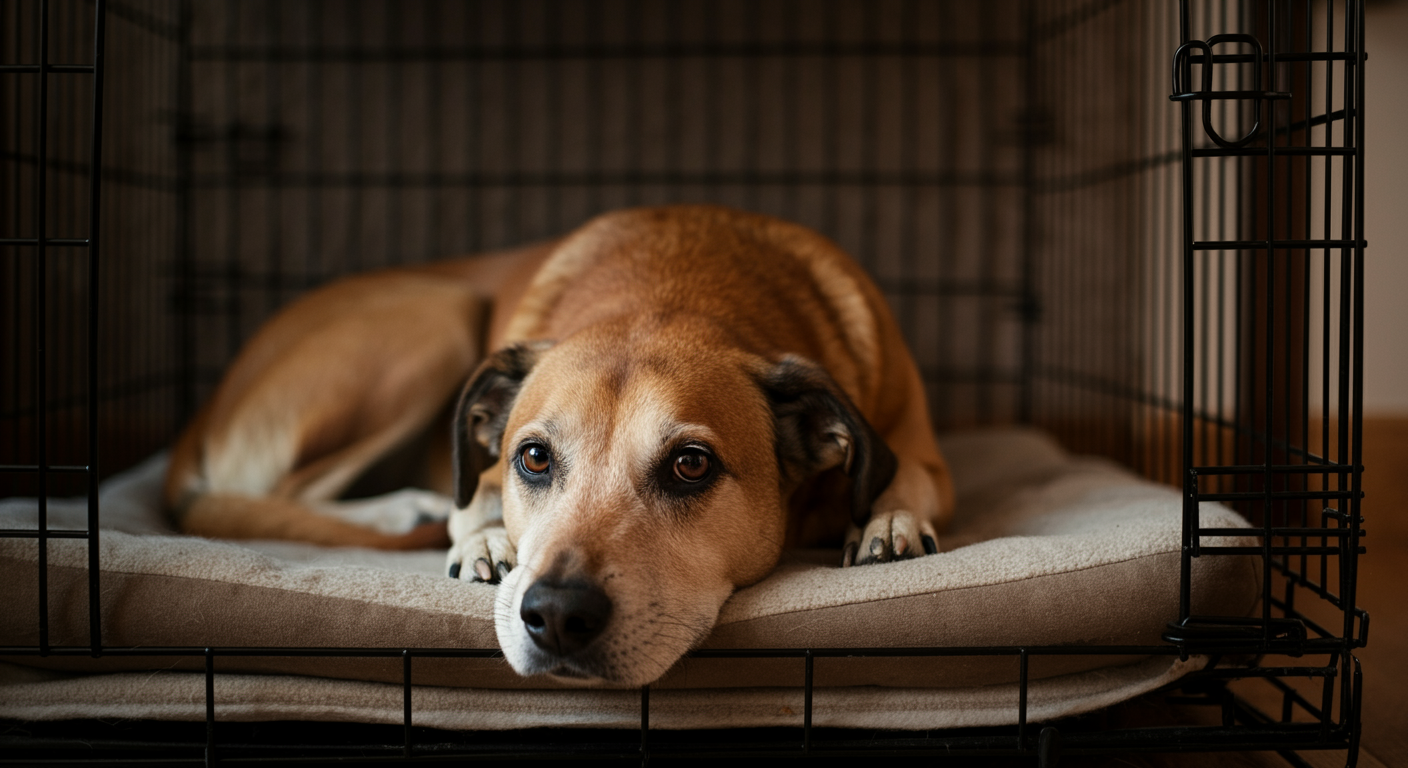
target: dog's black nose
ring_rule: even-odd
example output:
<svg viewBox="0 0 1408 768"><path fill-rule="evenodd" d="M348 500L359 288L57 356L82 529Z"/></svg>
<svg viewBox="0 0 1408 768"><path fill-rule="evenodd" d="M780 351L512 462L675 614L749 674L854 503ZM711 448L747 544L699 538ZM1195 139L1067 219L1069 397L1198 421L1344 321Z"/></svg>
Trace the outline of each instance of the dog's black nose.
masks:
<svg viewBox="0 0 1408 768"><path fill-rule="evenodd" d="M612 611L612 604L608 596L598 587L582 580L559 582L540 580L530 586L522 598L520 614L529 635L539 648L560 655L569 655L589 645L605 627Z"/></svg>

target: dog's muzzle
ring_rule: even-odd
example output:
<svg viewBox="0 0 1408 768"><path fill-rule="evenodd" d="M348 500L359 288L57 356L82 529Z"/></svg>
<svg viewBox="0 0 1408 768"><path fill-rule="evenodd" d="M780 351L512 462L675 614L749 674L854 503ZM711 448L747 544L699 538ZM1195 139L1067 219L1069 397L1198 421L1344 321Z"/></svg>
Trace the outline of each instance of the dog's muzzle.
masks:
<svg viewBox="0 0 1408 768"><path fill-rule="evenodd" d="M612 612L612 602L603 590L588 581L576 579L557 582L545 578L534 582L523 595L519 612L527 634L538 648L559 658L565 658L576 654L591 645L607 626Z"/></svg>

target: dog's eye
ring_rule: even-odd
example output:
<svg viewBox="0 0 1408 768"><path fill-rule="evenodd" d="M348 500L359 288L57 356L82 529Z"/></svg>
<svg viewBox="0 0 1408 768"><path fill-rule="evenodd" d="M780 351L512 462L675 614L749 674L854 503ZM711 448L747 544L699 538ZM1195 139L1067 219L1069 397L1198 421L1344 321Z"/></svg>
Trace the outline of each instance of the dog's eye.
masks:
<svg viewBox="0 0 1408 768"><path fill-rule="evenodd" d="M530 474L543 474L550 468L551 458L549 451L543 445L531 444L523 448L520 455L521 466Z"/></svg>
<svg viewBox="0 0 1408 768"><path fill-rule="evenodd" d="M674 473L681 480L691 483L699 482L708 476L710 469L710 461L708 455L699 450L687 450L677 455L674 460Z"/></svg>

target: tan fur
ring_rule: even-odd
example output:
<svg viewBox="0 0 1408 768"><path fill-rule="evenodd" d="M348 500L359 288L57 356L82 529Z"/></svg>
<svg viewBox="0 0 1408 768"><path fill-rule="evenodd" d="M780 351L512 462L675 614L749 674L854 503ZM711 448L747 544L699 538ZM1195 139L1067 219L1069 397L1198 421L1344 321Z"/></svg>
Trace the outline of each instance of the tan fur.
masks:
<svg viewBox="0 0 1408 768"><path fill-rule="evenodd" d="M795 224L719 208L697 206L624 211L600 217L559 242L510 253L351 278L310 295L270 322L251 342L175 449L165 497L187 531L210 536L294 538L328 544L399 547L429 542L433 531L367 532L315 509L332 501L371 463L423 432L448 431L434 422L485 352L525 341L540 344L492 449L504 457L482 472L472 503L450 515L450 563L466 577L502 562L505 569L497 620L501 646L517 670L635 685L655 679L708 631L728 594L771 571L785 544L808 544L849 531L851 546L881 537L910 556L950 518L952 485L932 436L922 382L882 296L859 267L824 238ZM892 480L875 499L863 530L850 524L845 498L822 489L842 488L857 445L841 432L815 449L821 477L792 477L779 466L773 406L758 385L780 362L796 359L819 365L899 461ZM569 577L605 584L614 607L610 627L582 659L547 658L528 643L517 618L518 604L534 579ZM724 468L699 502L665 502L650 492L651 474L671 448L691 442L712 446ZM552 445L559 467L549 492L529 490L515 473L513 450L531 441ZM443 468L427 486L447 494ZM444 456L443 440L434 439L427 455Z"/></svg>
<svg viewBox="0 0 1408 768"><path fill-rule="evenodd" d="M354 276L308 294L269 321L243 349L211 399L183 433L173 451L164 489L164 503L185 533L233 539L271 538L394 549L443 545L444 539L420 531L402 538L384 536L373 539L327 515L318 514L309 503L335 499L361 470L391 448L429 430L431 455L448 456L448 427L431 423L483 356L486 332L508 320L501 301L485 312L492 299L521 293L536 264L550 251L545 245L498 254ZM449 493L448 467L428 467L423 484L442 493ZM195 503L204 500L200 516L187 514Z"/></svg>

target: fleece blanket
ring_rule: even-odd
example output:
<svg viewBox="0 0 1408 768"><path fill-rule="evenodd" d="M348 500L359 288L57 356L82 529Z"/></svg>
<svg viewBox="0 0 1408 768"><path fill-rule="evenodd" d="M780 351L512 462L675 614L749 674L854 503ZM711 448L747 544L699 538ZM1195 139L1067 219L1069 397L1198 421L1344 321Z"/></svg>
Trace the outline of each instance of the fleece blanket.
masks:
<svg viewBox="0 0 1408 768"><path fill-rule="evenodd" d="M835 552L791 552L765 581L738 592L725 606L705 648L802 648L1157 644L1166 623L1177 615L1181 500L1175 489L1151 484L1106 461L1069 456L1047 436L1031 430L996 430L946 436L942 442L959 491L958 517L938 556L842 570ZM389 553L272 542L217 542L174 534L155 505L165 459L158 456L102 488L101 582L104 644L114 646L493 648L492 587L447 579L442 552ZM815 664L818 725L923 729L1016 722L1018 665L1015 656L978 656L919 658L820 658ZM31 719L86 717L203 719L204 687L201 657L13 657L0 667L0 717ZM413 694L417 724L461 728L560 726L631 727L639 723L638 691L563 689L547 681L520 678L500 660L419 658L415 663ZM270 657L220 657L216 682L217 718L401 722L400 659ZM800 725L802 662L797 659L690 659L684 660L653 687L651 725L665 728ZM1053 719L1096 709L1173 682L1206 660L1081 654L1031 657L1028 719ZM87 542L53 539L48 543L49 640L56 645L88 643ZM38 637L37 543L5 538L0 541L0 590L9 609L0 618L0 646L34 646ZM1192 575L1195 613L1240 616L1252 612L1261 588L1254 558L1197 559ZM0 528L34 528L34 500L0 501ZM86 504L51 501L50 528L84 528ZM1207 504L1200 511L1202 525L1232 528L1247 524L1224 506ZM1250 543L1250 537L1206 543Z"/></svg>

